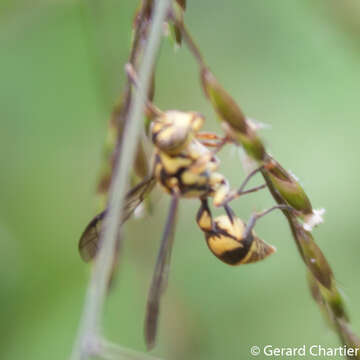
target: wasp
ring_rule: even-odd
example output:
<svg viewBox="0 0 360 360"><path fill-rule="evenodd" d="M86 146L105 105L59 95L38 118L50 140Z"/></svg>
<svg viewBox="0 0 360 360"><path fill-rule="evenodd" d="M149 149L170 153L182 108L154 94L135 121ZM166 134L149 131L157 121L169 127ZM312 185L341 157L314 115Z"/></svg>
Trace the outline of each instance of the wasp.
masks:
<svg viewBox="0 0 360 360"><path fill-rule="evenodd" d="M275 206L261 213L254 213L247 224L237 217L229 206L229 202L242 195L260 190L264 185L245 190L246 185L250 179L259 169L255 170L247 176L239 190L231 190L228 180L218 171L220 163L216 153L230 140L226 137L222 138L215 134L200 131L204 124L205 120L204 116L194 111L184 112L176 110L162 111L151 106L154 116L150 126L150 136L154 149L153 154L151 175L130 190L125 199L123 222L130 218L134 211L152 190L156 184L171 197L171 202L148 296L144 329L147 348L151 349L155 343L160 306L160 298L167 284L170 261L174 238L178 205L180 198L188 198L199 199L200 205L196 218L197 225L204 234L207 245L211 252L219 259L229 265L237 265L255 262L265 258L274 252L275 248L260 239L253 230L257 220L261 217L280 206ZM79 250L82 257L86 262L96 257L99 247L99 237L103 220L106 215L106 210L94 218L85 229L79 241ZM225 213L214 218L210 210L209 198L215 207L223 207Z"/></svg>

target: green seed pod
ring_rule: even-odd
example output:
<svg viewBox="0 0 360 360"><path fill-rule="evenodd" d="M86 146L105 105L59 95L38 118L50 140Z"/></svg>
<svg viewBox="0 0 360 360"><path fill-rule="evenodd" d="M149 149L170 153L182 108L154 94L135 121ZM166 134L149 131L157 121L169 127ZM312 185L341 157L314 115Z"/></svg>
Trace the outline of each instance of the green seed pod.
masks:
<svg viewBox="0 0 360 360"><path fill-rule="evenodd" d="M356 354L353 356L349 354L348 358L355 359L360 359L360 339L353 331L348 321L345 320L340 318L341 319L336 319L337 328L341 335L343 343L354 350L353 354Z"/></svg>
<svg viewBox="0 0 360 360"><path fill-rule="evenodd" d="M313 211L311 203L305 192L295 177L289 173L274 159L268 155L264 167L271 181L276 189L287 203L291 206L296 210L300 212L304 215L312 214Z"/></svg>
<svg viewBox="0 0 360 360"><path fill-rule="evenodd" d="M348 316L345 309L345 305L343 301L340 293L335 284L332 285L334 285L330 290L328 289L320 288L322 295L329 307L333 316L334 317L338 318L342 318L348 320Z"/></svg>
<svg viewBox="0 0 360 360"><path fill-rule="evenodd" d="M181 7L185 12L186 9L186 0L176 0L176 1Z"/></svg>
<svg viewBox="0 0 360 360"><path fill-rule="evenodd" d="M264 146L261 140L255 132L252 132L246 136L243 136L240 132L238 135L239 140L243 146L247 154L251 157L258 162L262 162L264 159L265 155L266 155Z"/></svg>
<svg viewBox="0 0 360 360"><path fill-rule="evenodd" d="M320 289L320 285L316 279L310 271L307 271L307 278L310 291L312 296L316 303L318 303L319 306L323 307L325 304L324 298L322 296Z"/></svg>
<svg viewBox="0 0 360 360"><path fill-rule="evenodd" d="M172 14L174 18L175 18L173 22L169 22L170 36L171 38L177 46L181 46L182 40L182 35L181 24L183 24L184 14L184 12L186 8L186 1L184 0L177 0L173 5L173 9Z"/></svg>
<svg viewBox="0 0 360 360"><path fill-rule="evenodd" d="M326 302L321 292L321 285L313 275L312 272L308 270L307 273L307 278L310 291L313 298L318 305L325 320L328 326L334 329L334 326L333 317L330 312L328 306L327 308Z"/></svg>
<svg viewBox="0 0 360 360"><path fill-rule="evenodd" d="M201 78L204 90L218 115L223 122L224 129L228 136L242 144L247 154L260 163L265 159L265 149L262 142L251 125L246 119L246 118L239 107L233 99L221 86L213 75L208 69L204 68L201 73Z"/></svg>
<svg viewBox="0 0 360 360"><path fill-rule="evenodd" d="M248 126L247 135L233 129L228 123L224 122L223 121L222 126L225 132L229 137L242 145L247 155L257 162L257 163L262 164L266 157L266 154L264 146L260 138L254 130L249 127Z"/></svg>
<svg viewBox="0 0 360 360"><path fill-rule="evenodd" d="M347 321L348 317L345 310L345 306L342 299L341 295L334 283L331 289L324 288L316 279L311 272L308 272L308 280L311 293L314 299L319 305L327 320L333 328L336 322L340 319Z"/></svg>
<svg viewBox="0 0 360 360"><path fill-rule="evenodd" d="M182 33L178 26L174 24L169 24L169 28L170 32L169 35L171 42L175 48L180 47L182 43Z"/></svg>
<svg viewBox="0 0 360 360"><path fill-rule="evenodd" d="M340 334L343 344L354 349L354 354L358 353L360 346L360 340L350 327L349 321L341 295L334 283L331 289L324 288L317 280L309 270L307 278L312 296L319 306L320 309L323 314L327 324ZM360 359L360 353L359 355L350 358Z"/></svg>
<svg viewBox="0 0 360 360"><path fill-rule="evenodd" d="M242 133L246 136L248 125L247 127L246 119L244 115L236 103L233 99L223 88L218 82L212 73L205 67L201 72L201 79L204 91L207 96L212 104L215 110L219 116L221 120L227 122L234 130Z"/></svg>
<svg viewBox="0 0 360 360"><path fill-rule="evenodd" d="M332 271L325 257L320 249L315 242L310 232L304 230L302 226L298 224L295 229L296 233L296 239L302 255L304 261L308 268L319 283L329 291L333 291L334 287L334 280Z"/></svg>

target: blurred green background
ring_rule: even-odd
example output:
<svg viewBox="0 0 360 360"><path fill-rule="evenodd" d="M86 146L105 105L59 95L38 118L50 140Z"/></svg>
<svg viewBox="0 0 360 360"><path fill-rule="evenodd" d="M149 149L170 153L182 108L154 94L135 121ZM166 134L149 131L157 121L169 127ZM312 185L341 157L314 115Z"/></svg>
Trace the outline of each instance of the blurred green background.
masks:
<svg viewBox="0 0 360 360"><path fill-rule="evenodd" d="M121 90L124 79L123 67L129 50L131 20L137 2L126 0L81 1L68 0L0 0L0 165L0 241L1 245L0 280L0 358L8 360L66 359L70 353L82 308L90 267L81 261L77 251L77 241L86 223L97 211L95 189L109 114ZM358 0L227 1L223 3L215 0L189 1L186 21L212 69L222 83L239 102L248 116L272 125L261 134L277 159L299 176L315 207L326 207L326 222L315 231L315 238L332 265L347 301L354 328L360 333L359 191L360 175L359 159L360 8ZM308 292L304 269L285 221L279 213L273 213L259 223L256 233L279 249L277 254L258 264L232 268L218 261L208 250L202 235L195 224L198 201L184 200L181 205L169 287L163 303L158 344L153 353L167 359L247 359L251 345L295 346L316 344L338 346L337 336L327 328ZM129 348L144 350L143 321L146 296L166 214L168 198L157 193L154 216L131 221L127 227L126 243L116 288L109 297L104 324L108 338ZM207 116L207 129L221 131L213 112L201 93L195 63L186 49L174 52L171 43L165 40L161 50L157 75L156 103L161 107L200 111ZM261 193L234 202L235 211L246 220L254 210L260 210L272 204L271 196ZM221 155L223 170L235 188L244 176L236 151L225 149Z"/></svg>

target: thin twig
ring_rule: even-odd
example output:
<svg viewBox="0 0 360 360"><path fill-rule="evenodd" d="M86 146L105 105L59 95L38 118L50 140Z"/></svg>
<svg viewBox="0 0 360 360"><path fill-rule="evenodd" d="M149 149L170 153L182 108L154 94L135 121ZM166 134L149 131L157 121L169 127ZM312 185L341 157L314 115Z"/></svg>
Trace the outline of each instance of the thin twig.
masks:
<svg viewBox="0 0 360 360"><path fill-rule="evenodd" d="M141 122L145 105L141 94L137 92L131 105L128 120L125 125L123 141L121 145L118 162L114 172L110 190L109 203L109 213L105 220L104 230L101 237L102 241L102 245L95 262L86 297L84 307L77 338L70 360L85 360L89 358L88 344L89 340L98 337L107 291L107 286L112 267L112 260L116 247L117 241L117 237L120 231L123 208L123 202L128 184L128 176L134 160L137 141L141 128ZM150 83L151 74L159 47L163 29L163 24L169 9L171 0L157 0L155 6L153 19L139 72L139 79L142 89L147 93Z"/></svg>
<svg viewBox="0 0 360 360"><path fill-rule="evenodd" d="M201 68L206 68L206 64L203 56L199 48L195 42L187 29L184 24L185 23L178 21L173 15L173 20L174 22L178 27L182 33L184 40L186 43L190 52L191 52Z"/></svg>
<svg viewBox="0 0 360 360"><path fill-rule="evenodd" d="M100 340L99 345L99 350L101 353L101 358L105 360L161 360L149 355L125 348L116 344L109 342L105 340Z"/></svg>

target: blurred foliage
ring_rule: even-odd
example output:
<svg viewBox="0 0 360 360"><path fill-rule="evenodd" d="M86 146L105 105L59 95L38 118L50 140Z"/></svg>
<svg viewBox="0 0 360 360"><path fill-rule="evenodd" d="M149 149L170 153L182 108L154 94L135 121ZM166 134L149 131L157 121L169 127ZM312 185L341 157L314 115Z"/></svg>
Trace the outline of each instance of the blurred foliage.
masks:
<svg viewBox="0 0 360 360"><path fill-rule="evenodd" d="M89 270L77 254L77 241L86 223L95 213L97 206L94 194L108 118L119 94L124 78L123 66L129 50L132 15L136 5L134 1L113 1L38 0L34 2L2 0L0 6L0 114L1 121L0 234L3 256L0 265L1 344L0 358L8 360L30 359L65 359L70 352L82 307ZM328 258L348 300L349 310L355 330L360 331L360 311L358 213L360 170L358 165L360 56L358 41L360 10L356 1L298 0L290 1L228 1L226 6L215 0L189 2L185 20L217 77L251 117L271 125L272 129L263 131L262 136L278 159L299 176L315 207L323 206L327 209L326 222L315 231L315 238ZM159 344L154 353L169 359L221 359L248 358L250 345L295 346L305 344L338 345L337 335L327 330L307 289L305 271L283 217L275 213L258 223L257 234L278 248L278 253L262 263L235 268L226 266L211 255L195 222L198 201L183 200L173 257L171 278L162 313ZM105 321L106 332L112 340L132 348L144 350L142 325L147 292L166 213L167 197L159 194L153 217L132 221L127 228L127 239L116 289L110 296ZM186 49L174 54L171 43L165 42L159 59L156 102L160 107L202 111L208 118L207 129L220 130L214 115L201 92L195 63ZM244 176L236 151L222 151L222 169L235 188ZM255 208L255 196L258 211L272 203L269 195L257 194L234 202L234 210L246 220Z"/></svg>

